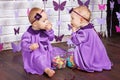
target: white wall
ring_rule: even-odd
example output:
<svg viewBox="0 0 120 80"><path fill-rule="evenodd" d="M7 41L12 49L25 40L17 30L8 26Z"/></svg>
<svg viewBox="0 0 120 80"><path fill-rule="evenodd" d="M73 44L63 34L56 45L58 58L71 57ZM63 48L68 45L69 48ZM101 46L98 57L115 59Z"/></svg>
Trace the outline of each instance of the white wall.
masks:
<svg viewBox="0 0 120 80"><path fill-rule="evenodd" d="M16 41L20 41L22 35L26 30L30 24L29 24L27 16L27 11L31 9L33 7L39 7L44 9L49 12L49 19L52 23L53 24L53 28L55 32L56 36L58 33L58 27L56 26L56 22L58 19L58 11L55 11L53 7L53 0L48 0L47 2L48 3L44 5L42 0L0 0L0 32L1 30L0 37L0 43L1 43L5 44L3 46L4 49L8 49L11 48L11 44L9 43ZM102 27L102 31L106 32L106 34L107 36L106 23L103 25L98 24L96 18L101 18L101 14L102 14L102 18L106 18L106 9L102 11L99 10L98 5L99 4L106 4L108 2L105 0L103 0L103 3L102 2L102 0L91 0L90 3L89 7L92 12L92 22L95 26L96 31L99 32L100 32L100 27ZM60 11L60 18L62 22L60 28L60 34L70 35L71 33L72 32L68 30L68 26L67 26L70 22L70 15L68 13L67 8L70 9L70 8L78 6L77 0L60 0L61 1L59 2L67 1L65 8L63 11ZM14 35L14 28L17 29L20 27L19 34ZM94 10L92 10L92 4L94 1ZM66 38L64 38L63 41L66 41ZM54 1L58 2L59 0L54 0ZM84 2L87 0L80 0ZM53 42L55 42L54 40Z"/></svg>

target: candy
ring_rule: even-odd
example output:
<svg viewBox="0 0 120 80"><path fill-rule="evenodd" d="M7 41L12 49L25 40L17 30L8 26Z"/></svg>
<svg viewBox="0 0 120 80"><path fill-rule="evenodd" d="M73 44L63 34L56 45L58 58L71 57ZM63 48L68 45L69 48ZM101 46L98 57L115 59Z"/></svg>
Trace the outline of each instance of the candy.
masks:
<svg viewBox="0 0 120 80"><path fill-rule="evenodd" d="M58 69L65 68L66 66L66 59L63 58L59 56L57 56L53 58L52 62L53 66L57 68Z"/></svg>

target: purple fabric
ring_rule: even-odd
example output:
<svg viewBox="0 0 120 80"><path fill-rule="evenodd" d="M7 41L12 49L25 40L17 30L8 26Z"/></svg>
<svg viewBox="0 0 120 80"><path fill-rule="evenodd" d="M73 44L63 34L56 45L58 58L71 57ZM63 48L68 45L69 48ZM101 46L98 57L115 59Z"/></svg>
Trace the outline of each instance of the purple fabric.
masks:
<svg viewBox="0 0 120 80"><path fill-rule="evenodd" d="M112 66L107 54L106 50L102 42L94 30L93 26L92 24L88 24L88 25L81 29L80 29L77 31L73 33L72 32L72 36L71 38L72 42L76 45L74 52L74 57L76 65L82 70L84 70L88 72L101 71L104 69L109 70L111 69L111 65Z"/></svg>
<svg viewBox="0 0 120 80"><path fill-rule="evenodd" d="M40 75L44 73L45 68L51 68L52 70L51 63L52 57L55 57L53 56L59 53L64 53L64 51L62 49L54 47L51 46L50 41L52 41L54 38L54 34L53 30L48 31L42 30L40 30L36 31L31 28L30 26L27 31L23 34L21 42L22 52L24 67L25 70L30 73L34 74L38 74ZM33 43L37 43L39 44L39 48L33 51L29 49L29 46Z"/></svg>

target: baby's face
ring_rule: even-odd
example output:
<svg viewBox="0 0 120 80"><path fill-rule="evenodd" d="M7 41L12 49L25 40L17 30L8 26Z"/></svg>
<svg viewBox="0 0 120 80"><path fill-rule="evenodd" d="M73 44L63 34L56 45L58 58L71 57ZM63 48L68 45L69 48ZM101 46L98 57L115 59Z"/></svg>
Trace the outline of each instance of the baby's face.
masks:
<svg viewBox="0 0 120 80"><path fill-rule="evenodd" d="M79 28L80 26L80 15L79 17L76 13L72 12L71 15L71 23L72 27Z"/></svg>
<svg viewBox="0 0 120 80"><path fill-rule="evenodd" d="M47 14L44 12L41 13L42 16L39 21L38 20L37 27L40 29L45 29L45 27L49 24L51 23L48 21L48 19Z"/></svg>

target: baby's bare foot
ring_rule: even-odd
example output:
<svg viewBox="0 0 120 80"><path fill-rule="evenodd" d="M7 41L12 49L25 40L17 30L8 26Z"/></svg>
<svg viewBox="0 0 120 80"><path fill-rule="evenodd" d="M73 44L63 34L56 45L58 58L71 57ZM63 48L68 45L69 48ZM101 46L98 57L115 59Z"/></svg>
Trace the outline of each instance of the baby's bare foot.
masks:
<svg viewBox="0 0 120 80"><path fill-rule="evenodd" d="M50 77L52 77L55 73L55 71L49 68L47 68L46 70L45 68L45 73Z"/></svg>

